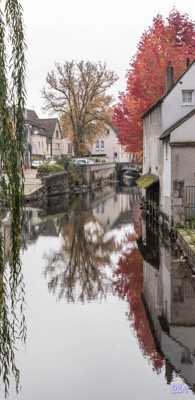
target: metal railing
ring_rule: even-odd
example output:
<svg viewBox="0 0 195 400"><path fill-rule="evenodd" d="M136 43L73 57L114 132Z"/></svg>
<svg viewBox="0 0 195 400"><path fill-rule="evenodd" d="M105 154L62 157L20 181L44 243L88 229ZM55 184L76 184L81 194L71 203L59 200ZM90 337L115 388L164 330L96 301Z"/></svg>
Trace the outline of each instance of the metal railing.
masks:
<svg viewBox="0 0 195 400"><path fill-rule="evenodd" d="M195 186L186 186L185 189L184 205L185 209L185 217L186 221L188 221L195 220Z"/></svg>

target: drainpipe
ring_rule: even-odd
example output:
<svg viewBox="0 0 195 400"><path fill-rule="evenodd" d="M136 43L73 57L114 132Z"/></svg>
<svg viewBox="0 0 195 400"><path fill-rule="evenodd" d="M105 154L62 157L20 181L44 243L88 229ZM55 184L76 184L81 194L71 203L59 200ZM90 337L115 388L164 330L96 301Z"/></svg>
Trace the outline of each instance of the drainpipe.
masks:
<svg viewBox="0 0 195 400"><path fill-rule="evenodd" d="M169 62L167 67L166 74L166 92L167 92L173 87L174 83L174 69L171 63L172 62Z"/></svg>

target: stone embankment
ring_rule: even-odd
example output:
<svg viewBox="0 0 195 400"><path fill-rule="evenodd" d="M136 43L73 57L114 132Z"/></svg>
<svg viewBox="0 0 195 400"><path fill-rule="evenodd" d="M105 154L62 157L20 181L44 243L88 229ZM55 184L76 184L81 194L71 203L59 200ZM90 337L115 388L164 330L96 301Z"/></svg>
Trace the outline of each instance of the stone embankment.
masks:
<svg viewBox="0 0 195 400"><path fill-rule="evenodd" d="M177 240L180 247L182 249L185 256L188 262L194 273L195 273L195 231L194 229L184 228L178 228L177 231Z"/></svg>
<svg viewBox="0 0 195 400"><path fill-rule="evenodd" d="M116 179L116 172L115 163L104 163L102 164L86 165L77 167L80 178L78 182L71 181L70 177L67 171L57 173L38 175L36 171L31 170L25 171L25 198L26 202L31 203L38 203L46 201L48 197L66 194L77 193L82 193L86 192L100 189L105 186L109 184Z"/></svg>

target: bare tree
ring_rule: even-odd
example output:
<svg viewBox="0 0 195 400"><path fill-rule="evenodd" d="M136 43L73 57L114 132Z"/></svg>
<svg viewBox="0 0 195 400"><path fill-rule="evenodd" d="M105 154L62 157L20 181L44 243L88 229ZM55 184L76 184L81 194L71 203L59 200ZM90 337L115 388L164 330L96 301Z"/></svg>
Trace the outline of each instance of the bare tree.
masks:
<svg viewBox="0 0 195 400"><path fill-rule="evenodd" d="M73 142L75 155L80 155L86 147L86 143L91 142L96 135L105 132L107 125L111 124L112 108L111 110L112 96L108 95L107 90L114 84L118 78L113 71L108 71L105 64L81 61L77 63L73 61L70 62L66 62L62 65L58 63L55 65L55 69L48 73L46 80L46 85L42 93L45 100L45 105L44 109L59 113L64 130L67 136L71 137Z"/></svg>
<svg viewBox="0 0 195 400"><path fill-rule="evenodd" d="M103 227L100 227L91 211L86 212L82 211L79 204L77 209L73 215L72 220L62 226L61 231L64 241L62 248L57 252L52 253L46 257L46 266L44 274L48 281L48 287L50 292L57 295L59 300L64 298L69 302L80 301L84 303L86 301L105 298L111 288L111 283L105 275L105 266L111 264L111 253L119 250L119 246L115 242L113 238L105 241L105 232ZM93 230L87 228L88 223L93 226Z"/></svg>

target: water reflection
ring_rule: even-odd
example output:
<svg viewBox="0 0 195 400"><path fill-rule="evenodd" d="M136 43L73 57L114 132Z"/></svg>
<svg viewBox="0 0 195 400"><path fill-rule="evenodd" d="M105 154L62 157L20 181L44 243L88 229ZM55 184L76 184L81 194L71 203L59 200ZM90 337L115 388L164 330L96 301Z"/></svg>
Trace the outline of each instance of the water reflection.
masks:
<svg viewBox="0 0 195 400"><path fill-rule="evenodd" d="M139 208L139 193L133 189L128 194L117 193L111 188L107 188L105 192L91 196L78 196L73 199L63 199L56 209L55 202L50 204L46 211L26 209L26 222L24 229L26 240L25 245L27 249L39 241L40 237L44 238L48 248L45 254L43 274L48 287L50 297L61 301L60 305L63 309L69 303L74 303L74 308L81 303L87 307L87 303L119 298L127 302L128 308L127 316L131 326L129 337L133 333L136 337L139 350L149 365L153 375L161 376L163 382L170 385L177 380L185 382L194 392L195 375L195 283L187 266L181 258L177 248L171 248L170 243L162 241L157 225L151 228L151 223L143 224ZM58 245L50 247L50 238L55 238ZM142 367L140 374L144 373L145 363Z"/></svg>
<svg viewBox="0 0 195 400"><path fill-rule="evenodd" d="M167 384L171 383L176 373L185 381L194 392L195 388L195 296L195 283L190 270L186 263L180 257L179 252L175 249L161 245L160 252L160 264L159 269L155 269L152 265L144 261L144 276L143 291L144 297L149 313L154 331L155 337L166 360L166 372Z"/></svg>
<svg viewBox="0 0 195 400"><path fill-rule="evenodd" d="M152 365L153 369L158 373L160 372L164 364L163 358L161 352L158 347L150 324L150 318L144 305L143 298L144 271L143 268L143 259L136 245L136 237L130 239L133 241L135 246L130 254L127 254L120 258L116 272L116 277L115 288L117 293L122 299L126 299L129 304L129 308L128 317L131 323L131 326L135 333L141 350L144 355Z"/></svg>
<svg viewBox="0 0 195 400"><path fill-rule="evenodd" d="M144 309L147 314L150 328L150 336L152 336L158 351L158 360L157 367L162 366L164 357L165 371L165 379L169 385L180 377L194 393L195 389L195 289L195 282L190 269L186 262L181 256L180 251L175 244L171 246L170 241L159 240L159 231L157 226L151 226L151 221L147 220L144 225L144 238L139 236L138 243L139 249L142 250L143 262L143 267L142 271L143 277L142 288L140 291L142 297ZM159 247L147 247L148 243L158 244L159 241ZM153 359L155 352L150 350L150 355L149 357ZM139 331L136 327L137 333L139 337ZM130 299L131 309L132 303ZM145 247L143 242L146 243Z"/></svg>
<svg viewBox="0 0 195 400"><path fill-rule="evenodd" d="M10 378L14 377L16 386L16 391L19 392L20 382L20 372L16 364L16 353L17 345L21 340L25 343L26 335L26 327L24 311L24 300L25 294L20 257L21 238L20 219L19 214L16 218L17 224L13 229L13 220L10 212L2 209L0 217L0 239L2 246L0 246L2 250L0 254L0 377L4 386L5 393L5 397L7 397L9 393Z"/></svg>
<svg viewBox="0 0 195 400"><path fill-rule="evenodd" d="M106 298L107 294L112 292L112 275L107 269L111 267L113 255L120 254L124 246L128 241L129 230L131 230L131 224L127 224L127 229L119 241L118 239L117 230L124 221L130 221L132 199L128 196L116 195L112 187L109 191L105 192L101 198L77 197L76 201L69 205L69 213L62 214L60 219L56 216L51 217L44 222L44 217L39 216L40 220L31 221L29 240L33 240L39 234L59 235L61 239L61 248L57 251L46 254L46 266L44 271L44 275L48 282L48 288L51 293L56 295L58 300L65 299L69 302L81 301L82 302Z"/></svg>

